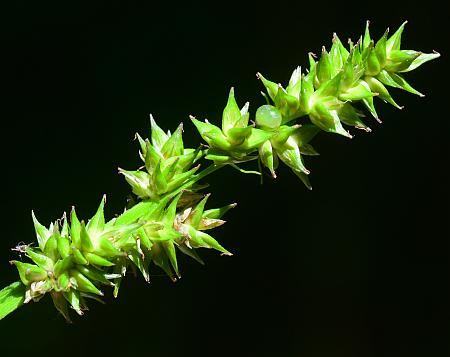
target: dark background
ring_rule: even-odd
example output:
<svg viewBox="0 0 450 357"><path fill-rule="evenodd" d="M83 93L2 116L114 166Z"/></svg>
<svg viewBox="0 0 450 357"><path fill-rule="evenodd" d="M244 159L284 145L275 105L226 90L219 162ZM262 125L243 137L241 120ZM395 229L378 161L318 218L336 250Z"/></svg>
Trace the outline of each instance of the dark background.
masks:
<svg viewBox="0 0 450 357"><path fill-rule="evenodd" d="M2 227L0 273L2 287L17 279L17 272L7 262L16 257L10 249L21 241L35 241L30 213L33 208L41 222L47 224L75 205L81 218L92 216L104 192L108 195L107 217L122 211L129 190L116 168L134 169L140 164L133 133L148 135L150 112L163 128L173 130L181 120L185 123L185 142L194 147L200 140L188 118L189 114L218 123L230 86L235 86L238 104L250 101L252 112L264 102L259 93L262 87L255 77L257 70L276 82L286 83L296 65L306 66L308 51L319 53L322 45L330 45L332 32L357 40L369 18L373 35L378 39L388 26L394 31L405 19L409 20L403 39L403 48L441 52L444 56L405 76L426 98L391 90L404 111L377 101L382 126L368 117L373 133L355 132L354 140L323 133L313 141L322 156L306 159L314 189L311 193L283 166L277 179L260 185L257 176L243 176L230 168L210 177L211 207L237 201L240 205L226 216L229 222L214 234L235 256L225 257L203 250L204 267L180 255L183 279L174 285L155 267L150 286L139 277L127 276L118 299L106 298L106 306L93 302L90 311L69 326L56 312L49 297L20 309L0 322L2 352L23 356L48 354L174 356L259 356L352 357L448 356L449 313L448 309L449 165L448 70L448 12L432 3L339 3L307 2L249 5L220 2L206 6L126 2L93 2L89 5L47 5L43 2L15 1L16 5L2 10L2 86L5 91L2 126Z"/></svg>

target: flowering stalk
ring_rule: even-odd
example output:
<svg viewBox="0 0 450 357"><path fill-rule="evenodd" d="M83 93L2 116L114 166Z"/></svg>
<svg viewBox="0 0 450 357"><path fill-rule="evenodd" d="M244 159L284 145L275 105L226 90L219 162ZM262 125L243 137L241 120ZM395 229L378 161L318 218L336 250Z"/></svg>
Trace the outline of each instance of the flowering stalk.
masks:
<svg viewBox="0 0 450 357"><path fill-rule="evenodd" d="M21 279L0 291L0 320L24 303L39 301L46 293L50 295L57 310L70 322L69 307L81 316L87 308L86 299L100 300L105 287L113 287L113 295L117 297L122 279L128 270L140 271L144 279L149 283L152 264L158 266L175 282L181 277L176 252L184 253L203 264L198 248L214 249L224 255L232 255L209 232L225 223L222 216L237 204L207 209L208 194L201 192L206 187L199 182L210 174L226 166L231 166L242 172L262 174L262 166L275 178L279 160L285 164L310 188L309 172L304 163L303 155L319 155L309 142L320 132L324 131L353 137L343 126L350 126L370 132L369 128L362 120L364 114L354 105L360 101L375 119L379 120L374 104L374 96L399 108L386 87L399 88L420 96L424 96L408 84L402 75L439 56L439 53L426 54L421 52L399 49L405 23L389 38L387 30L377 42L372 41L367 24L365 34L355 43L350 42L347 49L335 34L329 52L324 47L318 61L313 54L309 54L309 69L305 75L299 67L295 69L286 88L257 74L267 91L267 104L260 106L251 121L248 102L241 109L237 104L233 87L223 112L221 127L190 117L206 144L195 148L185 148L183 141L183 124L171 133L160 128L152 117L150 138L144 139L137 134L143 166L136 170L118 169L131 187L135 199L131 207L107 222L104 215L105 196L103 197L94 216L86 221L80 220L74 209L46 227L32 214L38 244L20 245L12 249L26 256L30 261L13 260L9 263L16 266ZM247 171L238 165L251 161L258 161L260 170ZM209 166L200 171L200 160L209 160Z"/></svg>

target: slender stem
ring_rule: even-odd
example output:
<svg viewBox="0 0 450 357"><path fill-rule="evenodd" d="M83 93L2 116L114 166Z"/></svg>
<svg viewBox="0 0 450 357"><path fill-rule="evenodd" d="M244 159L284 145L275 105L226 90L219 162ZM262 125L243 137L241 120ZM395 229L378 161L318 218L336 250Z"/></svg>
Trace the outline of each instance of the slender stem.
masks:
<svg viewBox="0 0 450 357"><path fill-rule="evenodd" d="M192 181L192 183L194 183L205 177L214 172L226 166L226 164L211 164L211 165L199 173L195 175L195 176Z"/></svg>
<svg viewBox="0 0 450 357"><path fill-rule="evenodd" d="M173 197L185 189L189 187L193 184L197 182L201 179L218 170L227 165L225 164L212 164L197 174L192 176L192 178L182 185L177 189L169 194L169 197Z"/></svg>
<svg viewBox="0 0 450 357"><path fill-rule="evenodd" d="M0 320L24 304L25 296L25 287L20 280L11 284L0 291Z"/></svg>

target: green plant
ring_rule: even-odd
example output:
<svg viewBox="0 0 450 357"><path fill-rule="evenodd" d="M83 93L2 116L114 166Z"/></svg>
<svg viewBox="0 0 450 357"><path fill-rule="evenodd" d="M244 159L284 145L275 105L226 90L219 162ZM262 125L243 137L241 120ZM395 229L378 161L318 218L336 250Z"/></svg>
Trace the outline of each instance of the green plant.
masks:
<svg viewBox="0 0 450 357"><path fill-rule="evenodd" d="M305 75L299 68L295 69L286 88L257 74L267 91L267 103L256 110L254 121L250 121L249 104L239 107L232 87L222 117L222 127L191 117L193 123L207 144L185 149L182 136L183 128L182 124L172 133L163 131L151 117L151 134L149 140L137 135L143 167L133 171L118 169L132 188L135 199L123 213L106 222L104 215L105 197L94 216L86 222L78 219L75 209L46 228L32 214L37 237L37 246L22 244L13 249L26 256L33 262L11 261L18 269L20 280L0 291L0 318L4 317L26 302L39 300L49 292L58 311L70 322L69 306L82 316L87 297L98 301L103 294L100 287L112 286L114 297L118 295L121 281L128 269L138 269L148 282L151 263L163 269L174 282L180 277L176 252L180 251L203 263L197 252L198 248L214 249L225 255L232 255L209 234L210 230L223 224L222 216L236 204L232 204L219 208L205 209L209 195L201 192L206 187L200 183L208 175L226 166L230 166L242 172L261 175L266 169L274 178L280 161L285 164L311 189L304 156L318 154L309 142L322 130L352 138L343 125L371 131L363 121L363 115L359 105L365 106L372 116L379 121L373 97L377 97L399 108L386 87L400 88L417 95L423 96L408 84L402 75L435 58L439 57L439 53L426 54L421 52L399 49L405 23L389 38L387 32L376 42L371 39L367 25L365 33L355 44L350 41L347 49L335 34L329 52L324 47L319 59L309 54L309 69ZM246 171L239 164L258 161L258 171ZM207 160L209 166L200 171L199 160Z"/></svg>

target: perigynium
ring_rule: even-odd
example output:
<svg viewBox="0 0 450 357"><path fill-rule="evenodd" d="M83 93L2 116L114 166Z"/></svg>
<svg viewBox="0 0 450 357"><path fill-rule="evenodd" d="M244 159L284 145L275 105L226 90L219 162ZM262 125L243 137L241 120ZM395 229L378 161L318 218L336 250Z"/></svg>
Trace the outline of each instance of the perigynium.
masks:
<svg viewBox="0 0 450 357"><path fill-rule="evenodd" d="M390 37L387 30L376 42L370 37L368 22L364 35L345 46L334 33L330 50L323 48L319 59L310 52L308 69L305 74L299 66L294 70L286 88L257 74L267 92L265 96L267 103L258 107L252 120L248 102L241 107L237 104L234 88L230 90L228 100L222 114L222 126L190 118L207 145L201 144L196 148L185 148L183 141L183 124L179 125L173 133L166 132L158 126L152 116L150 138L145 140L137 134L143 167L131 171L120 169L135 196L132 207L107 222L104 215L105 196L101 200L97 212L87 221L79 220L74 209L46 227L32 214L38 244L22 244L12 249L28 258L27 262L18 259L10 262L17 267L20 280L0 291L0 320L26 302L39 301L48 292L58 311L70 322L69 306L81 316L87 308L87 299L100 300L105 288L112 287L117 298L121 281L130 268L140 271L148 283L153 265L161 268L174 282L181 277L176 252L185 254L204 264L197 250L201 248L213 249L224 255L232 255L209 232L224 223L223 215L237 204L230 204L220 208L205 209L209 195L202 191L206 187L198 182L216 170L229 165L243 172L262 174L263 167L274 179L280 161L285 164L311 189L304 156L319 155L309 142L321 131L352 137L346 126L370 132L362 111L356 104L361 103L375 119L380 121L373 102L378 98L400 109L386 87L398 88L423 97L402 75L439 56L437 52L428 54L417 51L401 49L401 38L406 22ZM250 161L259 161L259 171L246 171L237 165ZM211 165L200 171L199 161L207 159Z"/></svg>

